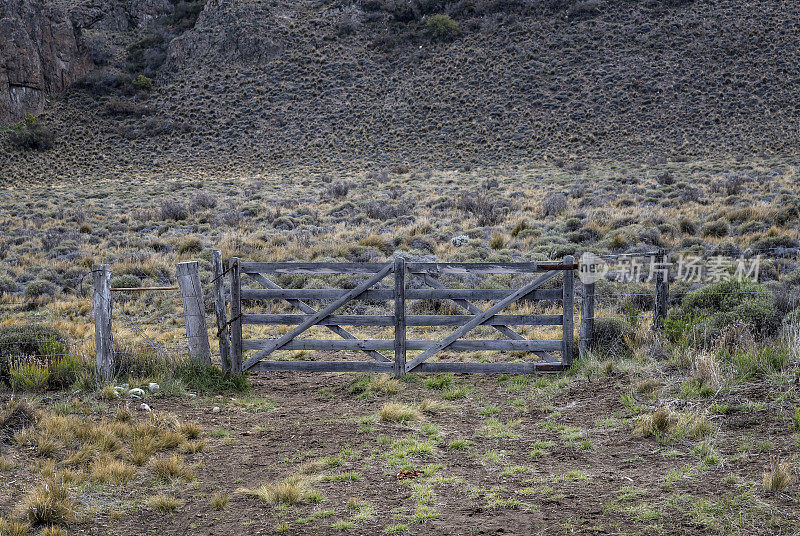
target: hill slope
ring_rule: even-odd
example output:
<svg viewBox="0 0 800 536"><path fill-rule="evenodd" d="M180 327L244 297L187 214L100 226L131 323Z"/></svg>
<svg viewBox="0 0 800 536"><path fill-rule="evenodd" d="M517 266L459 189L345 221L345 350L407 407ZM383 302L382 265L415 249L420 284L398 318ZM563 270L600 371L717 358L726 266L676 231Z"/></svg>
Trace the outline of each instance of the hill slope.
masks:
<svg viewBox="0 0 800 536"><path fill-rule="evenodd" d="M7 149L0 164L11 177L30 177L53 172L57 175L86 176L99 172L160 171L180 173L200 167L211 172L247 172L276 168L340 168L407 163L440 166L463 165L518 165L543 157L614 158L797 155L800 108L800 4L786 0L639 1L431 2L356 2L213 0L206 5L193 28L168 43L165 63L154 72L154 90L137 95L135 113L109 113L108 100L134 101L132 97L75 89L53 102L44 113L59 132L60 150L40 154ZM459 25L459 33L443 40L431 37L426 22L432 12L448 12ZM147 29L131 35L141 39Z"/></svg>

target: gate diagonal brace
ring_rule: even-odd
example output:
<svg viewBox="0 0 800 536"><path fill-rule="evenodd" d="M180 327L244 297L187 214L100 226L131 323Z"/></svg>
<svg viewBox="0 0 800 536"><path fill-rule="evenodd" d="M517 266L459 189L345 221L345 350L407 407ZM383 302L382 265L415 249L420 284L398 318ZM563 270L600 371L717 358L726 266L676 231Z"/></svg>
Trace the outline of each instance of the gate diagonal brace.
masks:
<svg viewBox="0 0 800 536"><path fill-rule="evenodd" d="M244 273L249 277L269 289L280 289L282 288L261 274L253 273ZM307 314L316 314L318 311L301 300L295 299L285 299L288 303L296 307ZM345 339L352 340L359 339L340 326L336 325L326 325L325 327ZM365 353L377 361L387 362L392 361L379 351L371 350L364 350Z"/></svg>
<svg viewBox="0 0 800 536"><path fill-rule="evenodd" d="M277 350L320 321L330 315L345 304L358 296L380 281L393 271L394 267L390 264L373 276L347 292L294 328L276 340L273 340L253 356L243 363L243 370L247 370L260 360Z"/></svg>
<svg viewBox="0 0 800 536"><path fill-rule="evenodd" d="M523 336L507 326L492 325L492 327L510 339L515 340L527 340ZM459 299L452 299L452 301L473 314L480 314L482 310L471 302L467 300ZM429 274L424 274L424 280L427 285L436 289L447 289L447 287ZM542 351L533 351L534 354L548 362L557 362L559 361L548 352Z"/></svg>
<svg viewBox="0 0 800 536"><path fill-rule="evenodd" d="M406 364L406 372L410 371L420 364L448 346L471 330L480 325L489 319L507 306L533 291L547 281L560 274L554 271L545 274L517 290L488 309L477 315L471 320L456 330L444 339L433 344L426 350Z"/></svg>

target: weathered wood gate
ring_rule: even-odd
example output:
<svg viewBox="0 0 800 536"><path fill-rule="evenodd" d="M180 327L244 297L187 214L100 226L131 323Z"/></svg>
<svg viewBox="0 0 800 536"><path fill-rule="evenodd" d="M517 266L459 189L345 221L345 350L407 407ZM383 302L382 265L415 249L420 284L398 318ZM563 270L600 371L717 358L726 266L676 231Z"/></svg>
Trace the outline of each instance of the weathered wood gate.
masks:
<svg viewBox="0 0 800 536"><path fill-rule="evenodd" d="M294 263L244 262L235 257L229 260L230 302L230 322L225 321L225 293L218 290L223 273L221 257L215 252L215 289L221 345L230 338L230 367L233 372L270 370L392 372L399 377L409 372L483 372L525 373L560 371L570 366L573 354L573 272L577 267L570 255L562 262L482 263L419 263L397 258L391 263ZM268 274L365 274L370 276L352 289L282 288L268 278ZM535 278L519 288L448 288L436 276L478 274L536 274ZM429 362L430 357L444 351L520 351L534 353L540 361L493 363L465 362ZM266 360L277 350L353 350L365 352L372 360L366 361ZM408 300L451 300L469 315L406 315ZM334 313L353 300L394 301L394 315L338 315ZM562 314L499 314L518 301L561 301ZM243 312L242 303L283 299L303 314L267 314ZM528 340L508 326L562 326L560 340ZM344 326L394 326L394 339L361 340L344 329ZM275 325L296 326L274 339L243 339L243 325ZM407 340L408 328L413 326L456 327L449 335L438 340ZM463 337L477 326L490 326L505 337L500 340L471 340ZM314 326L324 326L341 339L302 339L297 337ZM563 274L558 288L543 288L543 284ZM426 288L407 288L410 278L420 278ZM374 288L391 275L395 278L393 287ZM491 301L495 304L484 310L471 300ZM329 302L318 310L306 302ZM243 278L259 287L243 286ZM550 352L560 352L560 361ZM246 351L256 351L245 359ZM229 350L221 348L223 358ZM408 352L420 352L411 358Z"/></svg>

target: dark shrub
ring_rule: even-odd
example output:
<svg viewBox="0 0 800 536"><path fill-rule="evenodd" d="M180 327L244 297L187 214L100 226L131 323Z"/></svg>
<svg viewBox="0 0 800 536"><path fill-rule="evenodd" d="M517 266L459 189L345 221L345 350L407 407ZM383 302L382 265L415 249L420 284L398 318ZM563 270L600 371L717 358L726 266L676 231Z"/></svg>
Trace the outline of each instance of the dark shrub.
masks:
<svg viewBox="0 0 800 536"><path fill-rule="evenodd" d="M483 226L496 225L504 220L509 211L508 203L500 199L491 197L490 195L484 192L463 194L457 202L457 207L462 210L476 217L479 225Z"/></svg>
<svg viewBox="0 0 800 536"><path fill-rule="evenodd" d="M12 130L9 136L9 140L11 144L19 148L31 150L46 150L52 148L55 141L55 134L32 115L28 114L22 124Z"/></svg>
<svg viewBox="0 0 800 536"><path fill-rule="evenodd" d="M53 296L56 290L55 286L52 282L45 280L34 280L27 285L24 292L24 296L27 298L37 298L43 296Z"/></svg>
<svg viewBox="0 0 800 536"><path fill-rule="evenodd" d="M140 74L133 79L132 84L135 89L143 91L147 91L151 90L153 86L153 82L151 78L145 76Z"/></svg>
<svg viewBox="0 0 800 536"><path fill-rule="evenodd" d="M327 189L327 194L332 197L345 197L349 192L352 186L352 184L346 181L334 181Z"/></svg>
<svg viewBox="0 0 800 536"><path fill-rule="evenodd" d="M711 342L730 326L737 325L749 326L757 333L763 335L774 335L781 323L781 311L772 292L765 286L749 280L731 279L708 285L697 291L685 294L679 306L670 311L670 317L683 320L689 329L686 335L690 337L690 341L705 345Z"/></svg>
<svg viewBox="0 0 800 536"><path fill-rule="evenodd" d="M4 276L0 276L0 296L5 295L9 295L18 291L18 286L15 281L9 278Z"/></svg>
<svg viewBox="0 0 800 536"><path fill-rule="evenodd" d="M125 274L111 278L110 282L111 288L137 288L141 286L141 281L139 277L135 275L131 274Z"/></svg>
<svg viewBox="0 0 800 536"><path fill-rule="evenodd" d="M145 105L122 99L111 99L106 103L105 108L108 113L113 116L136 116L141 117L153 113L153 109Z"/></svg>
<svg viewBox="0 0 800 536"><path fill-rule="evenodd" d="M197 253L201 252L203 248L202 241L197 237L192 236L188 237L181 242L178 248L178 252L181 254L192 253Z"/></svg>
<svg viewBox="0 0 800 536"><path fill-rule="evenodd" d="M625 320L618 318L596 318L594 324L593 338L591 345L593 350L606 354L623 354L627 352L626 337L633 337L634 330Z"/></svg>
<svg viewBox="0 0 800 536"><path fill-rule="evenodd" d="M720 219L716 221L706 223L702 228L702 235L705 237L718 237L718 238L727 236L729 232L729 227L726 221Z"/></svg>
<svg viewBox="0 0 800 536"><path fill-rule="evenodd" d="M543 216L557 216L563 213L567 208L567 198L563 193L555 192L547 195L543 201Z"/></svg>
<svg viewBox="0 0 800 536"><path fill-rule="evenodd" d="M187 219L189 215L187 208L182 203L171 201L165 201L160 208L161 220L170 220L179 221Z"/></svg>
<svg viewBox="0 0 800 536"><path fill-rule="evenodd" d="M215 208L218 203L217 199L213 196L205 193L199 193L195 195L191 203L191 208L193 212L194 212L200 209L208 209Z"/></svg>

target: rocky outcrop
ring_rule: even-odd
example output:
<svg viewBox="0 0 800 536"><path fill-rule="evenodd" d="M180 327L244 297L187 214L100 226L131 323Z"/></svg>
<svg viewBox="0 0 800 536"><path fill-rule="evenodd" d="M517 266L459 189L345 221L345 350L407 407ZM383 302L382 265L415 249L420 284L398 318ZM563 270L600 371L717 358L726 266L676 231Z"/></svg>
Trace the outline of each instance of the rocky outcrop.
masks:
<svg viewBox="0 0 800 536"><path fill-rule="evenodd" d="M16 123L28 113L38 114L42 111L47 94L62 90L83 75L91 65L85 48L80 44L76 30L66 13L54 6L45 4L42 0L0 0L0 124Z"/></svg>

